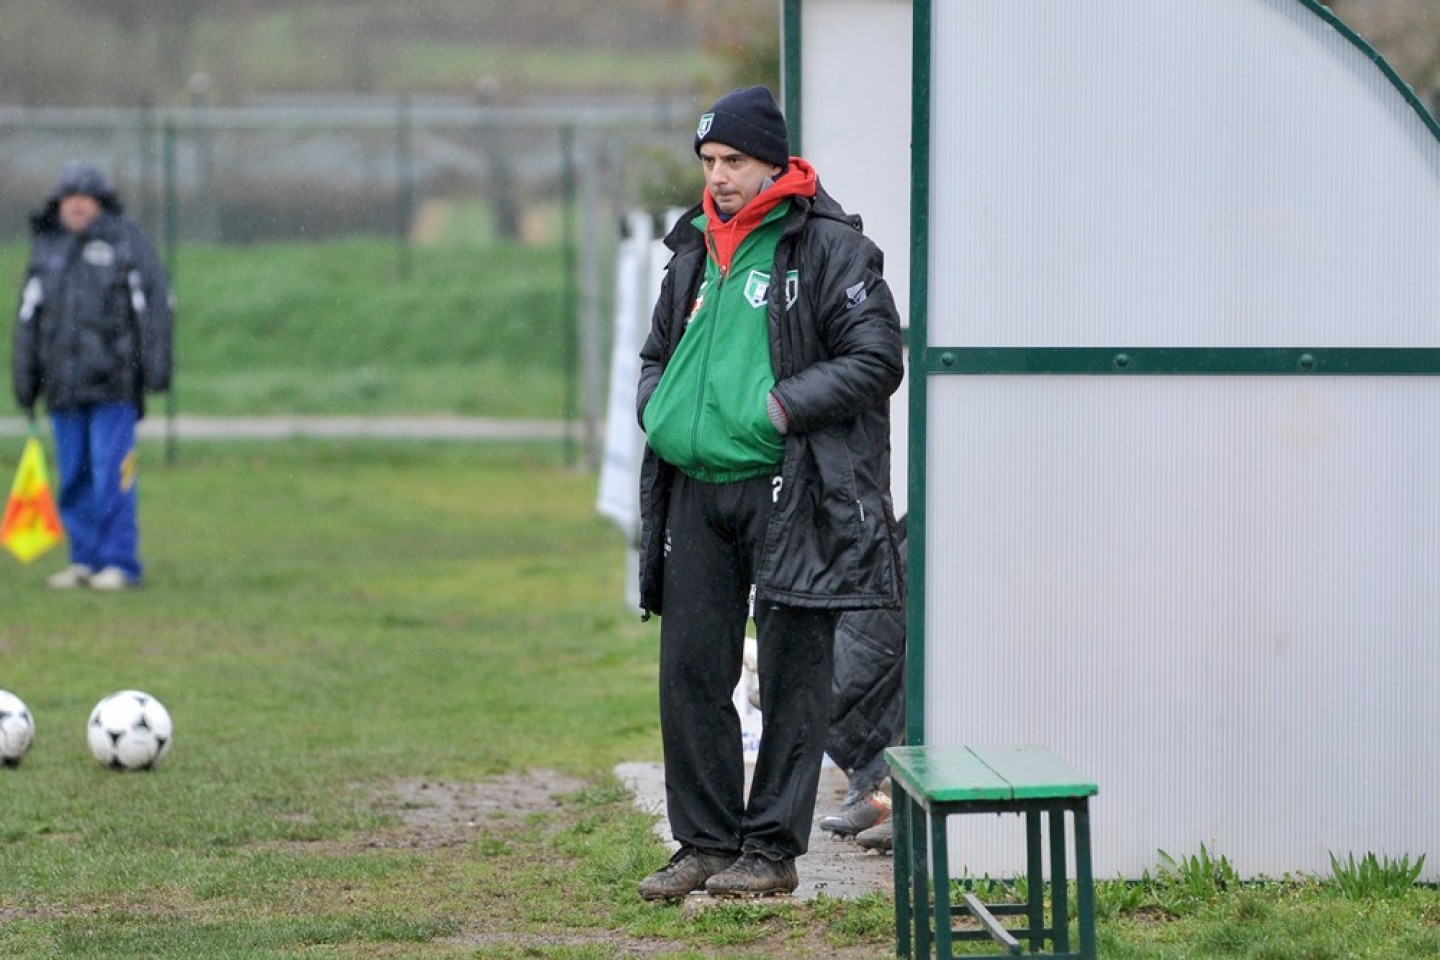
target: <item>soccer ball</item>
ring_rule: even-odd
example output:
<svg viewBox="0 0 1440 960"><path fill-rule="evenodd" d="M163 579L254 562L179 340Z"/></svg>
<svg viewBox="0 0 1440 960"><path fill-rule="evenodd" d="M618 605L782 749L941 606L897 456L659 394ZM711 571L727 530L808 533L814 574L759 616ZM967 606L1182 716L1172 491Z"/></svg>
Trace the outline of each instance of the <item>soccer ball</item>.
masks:
<svg viewBox="0 0 1440 960"><path fill-rule="evenodd" d="M101 765L118 770L150 770L170 751L172 740L172 722L167 710L158 700L146 693L134 690L124 690L105 697L93 709L87 725L87 741L92 754Z"/></svg>
<svg viewBox="0 0 1440 960"><path fill-rule="evenodd" d="M34 736L34 721L25 704L19 697L5 690L0 690L0 765L7 767L17 767L32 744Z"/></svg>

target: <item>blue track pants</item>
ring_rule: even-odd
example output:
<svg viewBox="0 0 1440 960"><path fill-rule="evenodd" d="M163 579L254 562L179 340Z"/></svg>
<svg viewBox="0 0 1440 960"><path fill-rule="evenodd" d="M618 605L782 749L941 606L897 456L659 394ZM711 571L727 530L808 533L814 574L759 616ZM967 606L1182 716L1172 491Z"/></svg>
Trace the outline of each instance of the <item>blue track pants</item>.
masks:
<svg viewBox="0 0 1440 960"><path fill-rule="evenodd" d="M59 469L59 511L68 537L71 562L98 571L108 567L119 567L131 581L140 581L143 571L138 557L136 425L139 411L130 404L105 404L50 413Z"/></svg>

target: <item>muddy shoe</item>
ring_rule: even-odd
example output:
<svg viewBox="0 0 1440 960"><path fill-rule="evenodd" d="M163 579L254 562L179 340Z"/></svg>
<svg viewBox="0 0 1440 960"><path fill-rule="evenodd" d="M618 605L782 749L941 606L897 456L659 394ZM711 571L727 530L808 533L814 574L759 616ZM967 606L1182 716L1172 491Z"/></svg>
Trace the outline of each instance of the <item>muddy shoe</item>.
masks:
<svg viewBox="0 0 1440 960"><path fill-rule="evenodd" d="M772 860L759 854L747 853L727 869L706 881L705 888L710 895L718 897L755 897L791 894L799 884L794 859Z"/></svg>
<svg viewBox="0 0 1440 960"><path fill-rule="evenodd" d="M669 863L640 882L637 888L640 896L646 900L674 900L683 898L692 892L704 889L707 880L734 864L737 858L733 855L709 855L701 853L693 848L684 847L673 856Z"/></svg>
<svg viewBox="0 0 1440 960"><path fill-rule="evenodd" d="M891 798L882 791L874 791L855 801L844 806L838 815L822 817L819 822L820 829L845 837L853 837L889 819L891 815Z"/></svg>
<svg viewBox="0 0 1440 960"><path fill-rule="evenodd" d="M877 851L883 854L893 852L893 821L887 820L875 826L862 832L856 836L856 842L860 847Z"/></svg>

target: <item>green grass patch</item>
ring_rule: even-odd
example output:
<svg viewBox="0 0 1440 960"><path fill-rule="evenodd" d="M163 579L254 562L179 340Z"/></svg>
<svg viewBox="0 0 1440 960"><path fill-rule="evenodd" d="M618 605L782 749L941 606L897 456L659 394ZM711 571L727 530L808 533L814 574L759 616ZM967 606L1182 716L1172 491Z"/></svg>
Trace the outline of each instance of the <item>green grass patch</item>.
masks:
<svg viewBox="0 0 1440 960"><path fill-rule="evenodd" d="M739 27L732 25L727 44L696 32L682 44L638 46L623 42L576 43L577 33L558 27L549 45L539 38L521 40L494 29L478 40L473 22L457 21L460 32L440 36L433 24L429 30L399 31L392 20L367 29L353 11L320 9L276 11L241 28L246 41L236 48L235 23L208 23L200 36L202 48L232 50L230 59L248 87L283 91L369 87L384 91L417 90L472 95L479 76L499 77L506 91L519 91L529 96L565 93L592 95L598 92L639 94L684 93L726 85L749 46L774 47L774 9L751 2L750 10L737 9ZM597 16L626 17L664 15L664 11L636 10L633 5ZM576 17L597 17L595 10L578 9Z"/></svg>
<svg viewBox="0 0 1440 960"><path fill-rule="evenodd" d="M556 417L562 414L566 337L561 258L558 249L499 244L482 247L414 247L409 275L402 277L396 243L376 238L321 245L287 244L234 248L184 247L176 271L181 304L177 324L177 394L182 409L199 413L457 413L470 415Z"/></svg>
<svg viewBox="0 0 1440 960"><path fill-rule="evenodd" d="M1411 888L1400 898L1357 902L1344 898L1332 884L1315 879L1251 884L1175 914L1158 908L1152 902L1099 923L1099 954L1109 960L1185 960L1192 958L1236 958L1240 960L1312 960L1362 958L1369 960L1440 956L1440 930L1435 926L1440 897L1433 889Z"/></svg>
<svg viewBox="0 0 1440 960"><path fill-rule="evenodd" d="M409 274L403 271L397 242L380 238L360 238L325 244L292 243L231 247L185 245L177 255L176 401L179 412L218 415L309 414L449 414L556 419L564 414L569 344L560 248L502 243L411 247ZM26 250L15 244L0 248L0 276L21 278ZM0 352L8 369L10 338L5 337Z"/></svg>

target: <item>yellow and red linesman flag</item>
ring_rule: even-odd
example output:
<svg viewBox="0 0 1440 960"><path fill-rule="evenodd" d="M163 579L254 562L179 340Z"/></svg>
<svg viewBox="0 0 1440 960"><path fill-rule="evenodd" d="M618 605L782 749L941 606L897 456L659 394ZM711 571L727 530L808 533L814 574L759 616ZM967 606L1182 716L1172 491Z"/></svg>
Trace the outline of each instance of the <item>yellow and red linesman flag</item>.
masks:
<svg viewBox="0 0 1440 960"><path fill-rule="evenodd" d="M49 484L42 447L38 439L32 436L27 440L0 526L0 543L23 562L28 563L63 540L64 532Z"/></svg>

